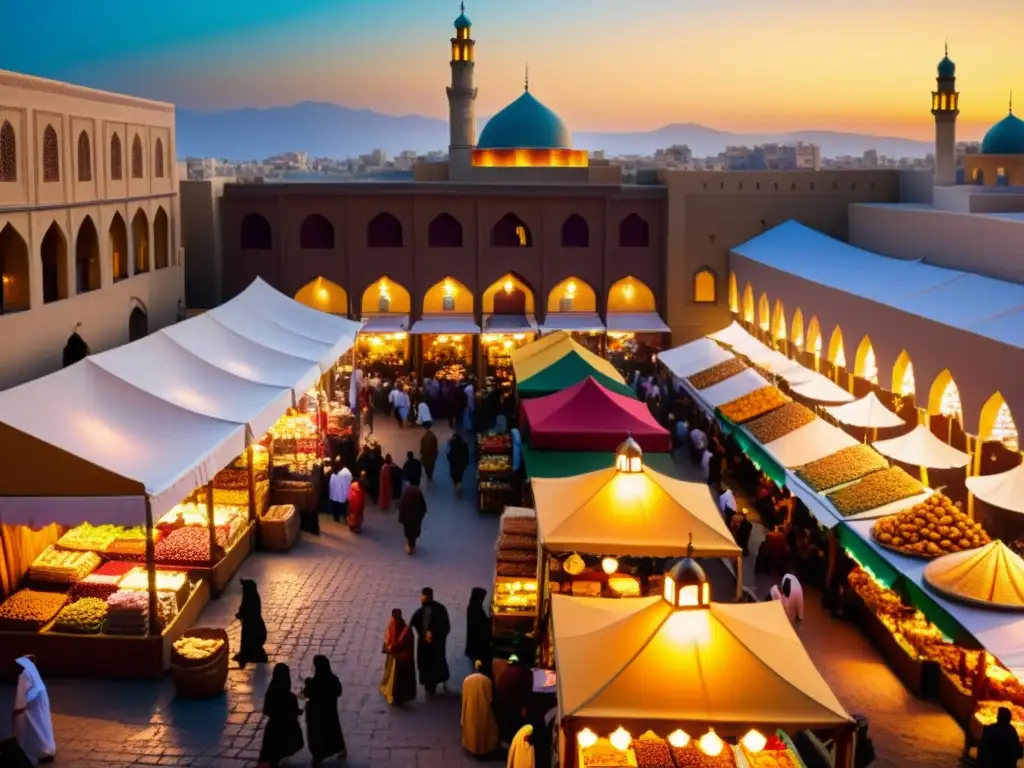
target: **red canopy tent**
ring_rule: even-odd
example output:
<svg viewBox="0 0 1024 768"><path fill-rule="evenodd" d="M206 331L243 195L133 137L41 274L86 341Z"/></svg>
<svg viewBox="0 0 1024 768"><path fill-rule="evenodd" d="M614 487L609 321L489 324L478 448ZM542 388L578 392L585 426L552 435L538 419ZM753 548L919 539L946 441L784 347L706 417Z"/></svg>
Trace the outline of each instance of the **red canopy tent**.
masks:
<svg viewBox="0 0 1024 768"><path fill-rule="evenodd" d="M528 432L528 444L532 449L599 452L613 452L629 432L644 451L667 452L671 450L670 435L650 413L646 405L635 399L605 389L591 376L573 386L548 396L521 401L521 419Z"/></svg>

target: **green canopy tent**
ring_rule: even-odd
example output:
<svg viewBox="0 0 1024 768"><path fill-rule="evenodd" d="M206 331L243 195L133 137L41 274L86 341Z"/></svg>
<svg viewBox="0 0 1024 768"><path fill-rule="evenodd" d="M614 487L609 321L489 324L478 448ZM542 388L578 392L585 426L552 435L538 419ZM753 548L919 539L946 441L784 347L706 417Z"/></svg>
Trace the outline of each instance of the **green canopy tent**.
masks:
<svg viewBox="0 0 1024 768"><path fill-rule="evenodd" d="M551 394L575 385L589 377L593 377L602 386L610 391L629 396L635 397L635 392L626 384L621 379L617 380L596 369L576 351L572 351L555 362L526 379L517 381L517 391L520 397L527 398Z"/></svg>

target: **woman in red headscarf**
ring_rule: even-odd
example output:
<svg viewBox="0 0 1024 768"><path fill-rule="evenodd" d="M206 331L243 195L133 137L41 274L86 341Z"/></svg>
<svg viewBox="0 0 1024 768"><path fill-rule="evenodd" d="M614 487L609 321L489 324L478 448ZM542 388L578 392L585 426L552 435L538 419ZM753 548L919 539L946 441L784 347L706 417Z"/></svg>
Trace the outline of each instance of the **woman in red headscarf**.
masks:
<svg viewBox="0 0 1024 768"><path fill-rule="evenodd" d="M351 485L349 493L349 505L347 521L348 527L355 533L360 533L363 520L366 501L366 492L364 487L366 483L366 471L362 472L358 481L354 481Z"/></svg>

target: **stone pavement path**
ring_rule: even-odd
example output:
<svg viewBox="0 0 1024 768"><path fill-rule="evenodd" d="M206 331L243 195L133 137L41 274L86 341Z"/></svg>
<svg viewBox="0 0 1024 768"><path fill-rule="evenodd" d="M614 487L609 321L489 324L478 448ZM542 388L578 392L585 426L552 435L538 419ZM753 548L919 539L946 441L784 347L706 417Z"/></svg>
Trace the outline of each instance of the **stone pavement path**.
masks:
<svg viewBox="0 0 1024 768"><path fill-rule="evenodd" d="M429 511L415 557L406 556L395 503L387 514L369 505L361 536L322 515L320 539L304 534L300 545L288 554L255 554L243 565L240 574L258 581L270 637L267 646L272 665L230 671L227 696L211 702L176 702L172 682L48 680L58 751L57 764L85 768L145 765L231 767L255 766L262 735L262 701L273 662L289 663L296 690L312 671L312 657L321 653L328 656L344 687L340 710L352 768L454 768L478 764L461 750L459 685L471 667L463 655L466 606L472 586L492 587L497 519L477 514L471 492L457 502L442 456L433 484L425 487ZM382 640L391 609L398 606L410 617L423 586L433 586L436 598L448 607L454 628L447 649L452 672L452 691L428 702L422 697L403 708L388 707L377 690L383 665ZM376 425L381 446L401 464L408 449L418 451L420 428L398 429L394 422L378 416ZM234 617L241 594L237 582L202 615L201 625L227 627L235 645L239 629ZM10 711L11 690L3 690L0 711ZM310 765L305 751L287 764ZM446 441L450 430L441 426L438 439Z"/></svg>

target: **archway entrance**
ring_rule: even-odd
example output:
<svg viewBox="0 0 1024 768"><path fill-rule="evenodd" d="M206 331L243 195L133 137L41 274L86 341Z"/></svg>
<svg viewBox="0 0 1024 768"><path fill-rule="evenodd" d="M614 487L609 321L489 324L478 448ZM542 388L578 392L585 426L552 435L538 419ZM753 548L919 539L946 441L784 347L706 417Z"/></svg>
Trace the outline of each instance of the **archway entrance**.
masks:
<svg viewBox="0 0 1024 768"><path fill-rule="evenodd" d="M135 307L132 311L129 318L129 342L136 341L148 335L148 317L146 312L140 307Z"/></svg>
<svg viewBox="0 0 1024 768"><path fill-rule="evenodd" d="M29 257L27 244L14 227L8 224L0 232L0 281L2 281L2 292L0 292L0 314L9 314L28 310L30 306L29 273Z"/></svg>

